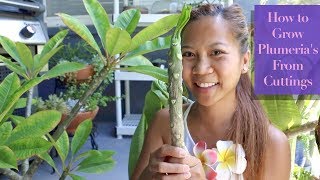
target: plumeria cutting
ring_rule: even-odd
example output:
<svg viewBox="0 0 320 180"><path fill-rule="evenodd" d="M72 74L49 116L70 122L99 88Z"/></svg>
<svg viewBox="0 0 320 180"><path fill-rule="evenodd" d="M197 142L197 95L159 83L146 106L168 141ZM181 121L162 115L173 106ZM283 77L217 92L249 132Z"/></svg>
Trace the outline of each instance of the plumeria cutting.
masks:
<svg viewBox="0 0 320 180"><path fill-rule="evenodd" d="M216 145L217 148L207 149L207 144L203 141L199 141L193 148L194 155L201 160L204 169L208 180L243 179L243 172L245 171L247 164L245 157L245 153L243 148L241 144L235 144L231 141L218 141Z"/></svg>

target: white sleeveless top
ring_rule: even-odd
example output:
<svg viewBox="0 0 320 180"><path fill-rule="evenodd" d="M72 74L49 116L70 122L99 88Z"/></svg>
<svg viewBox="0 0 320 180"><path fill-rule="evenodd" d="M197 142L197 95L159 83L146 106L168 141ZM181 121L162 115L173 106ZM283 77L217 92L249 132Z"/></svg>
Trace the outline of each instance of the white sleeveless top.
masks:
<svg viewBox="0 0 320 180"><path fill-rule="evenodd" d="M194 155L193 150L194 145L195 147L195 143L191 136L191 135L188 128L187 119L189 113L193 103L193 101L187 108L183 115L184 125L184 142L186 147L188 151L191 155Z"/></svg>

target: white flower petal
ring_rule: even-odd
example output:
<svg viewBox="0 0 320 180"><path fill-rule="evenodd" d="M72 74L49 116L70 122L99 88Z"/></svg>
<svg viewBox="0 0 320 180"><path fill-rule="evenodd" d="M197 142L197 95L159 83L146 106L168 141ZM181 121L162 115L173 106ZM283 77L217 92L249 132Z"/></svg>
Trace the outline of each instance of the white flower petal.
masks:
<svg viewBox="0 0 320 180"><path fill-rule="evenodd" d="M219 140L216 144L217 148L219 152L222 152L226 150L231 146L233 145L233 142L231 141L221 141Z"/></svg>
<svg viewBox="0 0 320 180"><path fill-rule="evenodd" d="M216 180L228 180L230 179L232 174L230 170L227 165L223 163L219 163L216 168L217 176L216 175Z"/></svg>

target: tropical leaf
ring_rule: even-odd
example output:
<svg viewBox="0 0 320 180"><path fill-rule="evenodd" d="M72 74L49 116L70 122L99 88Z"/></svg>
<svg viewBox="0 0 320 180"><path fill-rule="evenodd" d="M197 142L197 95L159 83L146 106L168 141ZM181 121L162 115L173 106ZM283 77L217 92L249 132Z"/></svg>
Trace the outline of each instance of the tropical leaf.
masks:
<svg viewBox="0 0 320 180"><path fill-rule="evenodd" d="M295 103L295 101L292 96L281 96L278 95L274 96L265 96L261 98L261 102L266 111L269 118L274 125L283 131L291 128L297 126L301 125L302 118L299 111L297 106Z"/></svg>
<svg viewBox="0 0 320 180"><path fill-rule="evenodd" d="M48 79L59 76L64 75L65 73L77 71L84 68L86 66L80 63L72 62L62 62L58 64L51 69L42 76L43 78Z"/></svg>
<svg viewBox="0 0 320 180"><path fill-rule="evenodd" d="M168 81L168 75L167 70L162 69L154 66L133 66L131 67L121 68L121 69L129 71L136 72L151 76L157 79L167 83Z"/></svg>
<svg viewBox="0 0 320 180"><path fill-rule="evenodd" d="M39 59L43 59L42 58L53 50L55 49L61 44L68 33L68 30L62 30L60 31L51 38L50 39L44 46L40 54L40 55Z"/></svg>
<svg viewBox="0 0 320 180"><path fill-rule="evenodd" d="M72 179L73 180L85 180L87 179L78 175L73 174L69 174L69 175Z"/></svg>
<svg viewBox="0 0 320 180"><path fill-rule="evenodd" d="M120 65L129 66L138 66L142 65L153 66L153 65L148 59L141 55L137 55L139 56L129 57L131 58L125 58L120 61Z"/></svg>
<svg viewBox="0 0 320 180"><path fill-rule="evenodd" d="M0 112L2 112L6 106L7 106L8 102L12 101L10 97L20 86L20 80L18 76L14 73L11 73L1 82L0 87Z"/></svg>
<svg viewBox="0 0 320 180"><path fill-rule="evenodd" d="M1 153L0 160L0 168L12 168L17 169L17 163L16 158L13 152L9 147L5 146L0 146L0 155Z"/></svg>
<svg viewBox="0 0 320 180"><path fill-rule="evenodd" d="M47 110L45 111L41 111L34 114L29 117L24 121L20 122L14 129L11 134L11 135L8 140L10 142L25 138L40 137L44 135L52 130L57 126L61 119L61 113L57 111L53 110Z"/></svg>
<svg viewBox="0 0 320 180"><path fill-rule="evenodd" d="M12 128L12 126L10 122L6 122L1 125L0 126L0 145L4 145L6 142L8 138L11 134Z"/></svg>
<svg viewBox="0 0 320 180"><path fill-rule="evenodd" d="M9 55L22 66L22 68L26 70L26 68L21 61L20 58L19 54L16 47L16 44L8 38L3 36L0 36L0 42L2 46Z"/></svg>
<svg viewBox="0 0 320 180"><path fill-rule="evenodd" d="M109 170L113 167L115 163L111 156L114 154L114 153L115 152L106 150L107 151L100 151L95 150L91 151L89 156L85 158L82 162L80 162L78 166L77 171L89 173L102 173Z"/></svg>
<svg viewBox="0 0 320 180"><path fill-rule="evenodd" d="M29 158L35 155L38 155L46 152L52 145L52 144L41 137L33 137L29 138L23 138L10 143L8 146L14 153L17 159L20 160Z"/></svg>
<svg viewBox="0 0 320 180"><path fill-rule="evenodd" d="M165 17L148 26L142 30L137 34L133 37L132 42L130 48L126 51L129 52L137 48L141 45L147 41L151 40L164 34L171 30L172 28L176 26L177 23L180 16L181 15L175 14L173 14Z"/></svg>
<svg viewBox="0 0 320 180"><path fill-rule="evenodd" d="M141 14L139 10L137 9L128 9L130 10L123 11L117 18L115 24L114 22L115 27L118 27L122 29L127 31L130 34L132 34L136 28L140 18Z"/></svg>
<svg viewBox="0 0 320 180"><path fill-rule="evenodd" d="M10 60L0 55L0 60L5 63L6 67L17 74L25 78L27 78L27 77L24 70L18 65Z"/></svg>
<svg viewBox="0 0 320 180"><path fill-rule="evenodd" d="M44 160L52 167L53 167L56 172L58 172L57 167L56 169L55 163L50 155L46 152L43 153L37 155L39 156L39 157Z"/></svg>
<svg viewBox="0 0 320 180"><path fill-rule="evenodd" d="M109 18L108 15L104 9L101 5L97 0L83 0L85 7L94 25L101 40L103 47L105 47L106 37L107 31L109 30L110 26Z"/></svg>
<svg viewBox="0 0 320 180"><path fill-rule="evenodd" d="M99 47L90 31L85 25L75 18L69 15L62 13L60 13L58 14L66 26L67 26L73 31L77 34L84 40L94 49L101 55L101 52Z"/></svg>
<svg viewBox="0 0 320 180"><path fill-rule="evenodd" d="M128 53L125 58L133 57L134 56L141 55L152 52L160 50L167 49L170 47L171 40L171 36L167 36L165 37L160 37L156 38L151 41L147 41L143 44L141 45L137 48Z"/></svg>
<svg viewBox="0 0 320 180"><path fill-rule="evenodd" d="M131 43L131 38L128 32L119 28L115 27L117 28L111 28L107 31L106 40L106 48L108 52L111 56L113 56L120 53L125 51L126 50L127 50Z"/></svg>
<svg viewBox="0 0 320 180"><path fill-rule="evenodd" d="M72 140L71 145L71 151L73 155L75 155L83 145L85 143L91 132L92 126L92 121L90 120L85 120L79 125L75 132L75 134Z"/></svg>
<svg viewBox="0 0 320 180"><path fill-rule="evenodd" d="M0 124L3 121L6 116L8 116L9 112L12 111L12 110L16 103L23 94L27 91L33 87L37 85L45 79L37 77L27 81L20 87L16 90L14 94L10 97L10 101L8 101L5 108L1 111L0 112Z"/></svg>
<svg viewBox="0 0 320 180"><path fill-rule="evenodd" d="M10 118L15 125L17 125L21 122L25 121L25 117L13 115L10 115Z"/></svg>
<svg viewBox="0 0 320 180"><path fill-rule="evenodd" d="M22 65L26 67L27 73L32 73L30 72L33 68L33 58L32 54L30 50L25 44L18 42L16 44L17 51L19 55Z"/></svg>
<svg viewBox="0 0 320 180"><path fill-rule="evenodd" d="M27 103L27 98L20 98L16 104L15 107L15 109L18 109L26 107ZM35 99L32 99L32 104L33 104L37 101Z"/></svg>
<svg viewBox="0 0 320 180"><path fill-rule="evenodd" d="M55 147L63 163L66 159L68 155L69 149L69 139L68 135L66 131L64 131L57 141Z"/></svg>
<svg viewBox="0 0 320 180"><path fill-rule="evenodd" d="M41 57L40 56L36 56L34 57L36 64L35 62L34 70L33 70L35 75L38 75L40 71L44 68L45 65L47 65L51 57L55 55L63 46L61 46L59 47L54 49L50 51L46 54Z"/></svg>

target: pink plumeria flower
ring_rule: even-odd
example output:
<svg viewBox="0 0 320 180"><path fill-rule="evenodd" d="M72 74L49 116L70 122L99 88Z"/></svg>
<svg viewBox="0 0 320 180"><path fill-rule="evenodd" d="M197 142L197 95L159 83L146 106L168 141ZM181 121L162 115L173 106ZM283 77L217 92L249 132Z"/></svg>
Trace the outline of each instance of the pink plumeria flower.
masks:
<svg viewBox="0 0 320 180"><path fill-rule="evenodd" d="M216 150L218 155L218 164L216 168L217 175L216 179L218 180L239 179L243 179L243 172L245 171L247 164L247 162L245 158L245 153L243 148L241 144L235 144L234 145L232 141L218 141Z"/></svg>
<svg viewBox="0 0 320 180"><path fill-rule="evenodd" d="M193 151L194 155L202 162L203 167L206 174L206 178L209 180L215 180L215 178L217 175L217 174L213 168L213 165L216 163L217 159L217 152L212 149L207 149L207 145L204 141L200 141L194 146Z"/></svg>

